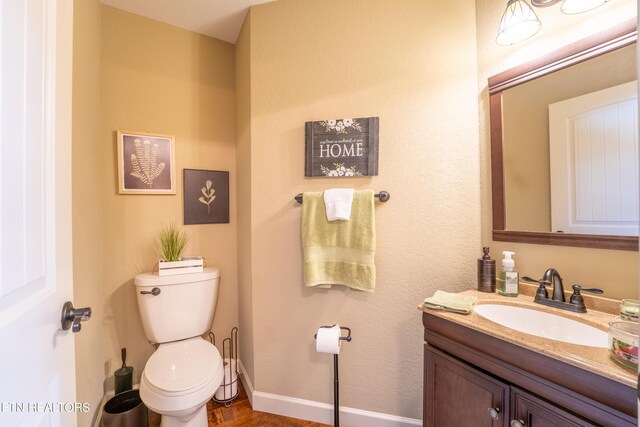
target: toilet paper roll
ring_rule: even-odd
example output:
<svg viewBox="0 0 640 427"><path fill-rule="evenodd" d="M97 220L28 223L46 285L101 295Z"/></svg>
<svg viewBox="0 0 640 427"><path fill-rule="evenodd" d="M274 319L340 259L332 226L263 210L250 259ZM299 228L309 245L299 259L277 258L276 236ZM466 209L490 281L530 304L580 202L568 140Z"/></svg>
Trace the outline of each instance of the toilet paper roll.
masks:
<svg viewBox="0 0 640 427"><path fill-rule="evenodd" d="M336 325L330 328L319 328L317 332L316 339L316 348L317 352L335 354L339 354L340 350L341 343L340 339L341 333L340 327L337 323Z"/></svg>
<svg viewBox="0 0 640 427"><path fill-rule="evenodd" d="M230 384L226 384L219 387L215 394L215 399L219 401L224 401L233 398L237 395L238 389L237 391L238 381L237 376L234 371L232 375L232 381Z"/></svg>
<svg viewBox="0 0 640 427"><path fill-rule="evenodd" d="M237 372L238 370L236 364L236 359L224 358L223 361L223 366L225 377L225 378L229 378L230 372ZM225 382L227 382L226 379Z"/></svg>
<svg viewBox="0 0 640 427"><path fill-rule="evenodd" d="M223 381L222 385L218 388L215 394L215 399L219 401L224 401L233 398L237 395L238 389L237 390L238 383L238 379L236 367L236 363L235 359L224 358L224 374Z"/></svg>

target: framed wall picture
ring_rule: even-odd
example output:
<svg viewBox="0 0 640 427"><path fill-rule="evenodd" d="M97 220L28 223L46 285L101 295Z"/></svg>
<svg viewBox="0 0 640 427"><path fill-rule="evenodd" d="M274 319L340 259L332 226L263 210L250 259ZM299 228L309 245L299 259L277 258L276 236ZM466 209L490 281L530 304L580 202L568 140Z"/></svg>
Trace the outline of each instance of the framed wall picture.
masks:
<svg viewBox="0 0 640 427"><path fill-rule="evenodd" d="M374 176L378 174L379 117L369 117L367 118L347 118L305 122L305 177L337 177Z"/></svg>
<svg viewBox="0 0 640 427"><path fill-rule="evenodd" d="M223 171L203 170L195 169L183 169L184 195L184 224L198 224L229 223L229 171Z"/></svg>
<svg viewBox="0 0 640 427"><path fill-rule="evenodd" d="M120 194L175 194L174 136L118 131L117 135L118 153L118 178Z"/></svg>

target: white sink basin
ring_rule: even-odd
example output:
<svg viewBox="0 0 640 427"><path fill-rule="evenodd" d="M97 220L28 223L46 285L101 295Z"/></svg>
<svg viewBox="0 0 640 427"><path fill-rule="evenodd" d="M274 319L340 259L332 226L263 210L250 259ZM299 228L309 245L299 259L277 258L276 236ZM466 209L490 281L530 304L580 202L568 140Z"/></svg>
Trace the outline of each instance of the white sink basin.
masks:
<svg viewBox="0 0 640 427"><path fill-rule="evenodd" d="M480 304L475 307L474 311L481 316L496 323L514 330L544 338L573 344L596 347L608 348L608 333L577 321L553 314L541 311L514 306L494 304Z"/></svg>

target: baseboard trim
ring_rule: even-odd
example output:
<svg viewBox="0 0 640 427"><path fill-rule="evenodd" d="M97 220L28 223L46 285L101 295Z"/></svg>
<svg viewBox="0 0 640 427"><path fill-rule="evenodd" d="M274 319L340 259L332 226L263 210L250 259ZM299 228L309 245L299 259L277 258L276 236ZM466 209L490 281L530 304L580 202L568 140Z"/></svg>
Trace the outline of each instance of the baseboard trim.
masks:
<svg viewBox="0 0 640 427"><path fill-rule="evenodd" d="M332 424L334 417L334 410L333 405L302 399L256 391L246 373L241 361L238 362L242 381L253 409L259 411L306 420L319 423ZM422 426L421 420L402 417L341 406L340 411L340 422L342 426L347 427L365 426L370 427L399 427Z"/></svg>
<svg viewBox="0 0 640 427"><path fill-rule="evenodd" d="M246 372L241 360L238 359L238 365L240 372L240 378L243 384L245 390L247 394L248 399L252 407L254 407L253 400L253 395L255 392L253 385L249 377Z"/></svg>

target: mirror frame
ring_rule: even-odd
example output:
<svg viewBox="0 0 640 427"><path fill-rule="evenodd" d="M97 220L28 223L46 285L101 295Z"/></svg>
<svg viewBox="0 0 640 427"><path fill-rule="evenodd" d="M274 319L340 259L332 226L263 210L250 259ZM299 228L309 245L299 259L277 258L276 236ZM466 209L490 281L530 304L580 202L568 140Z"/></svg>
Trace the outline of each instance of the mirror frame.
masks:
<svg viewBox="0 0 640 427"><path fill-rule="evenodd" d="M500 241L593 248L638 251L638 236L626 236L518 231L506 231L506 213L503 157L502 92L510 88L631 44L637 41L637 22L635 18L611 29L571 44L534 60L515 67L493 76L488 79L490 121L491 175L493 225L493 241Z"/></svg>

